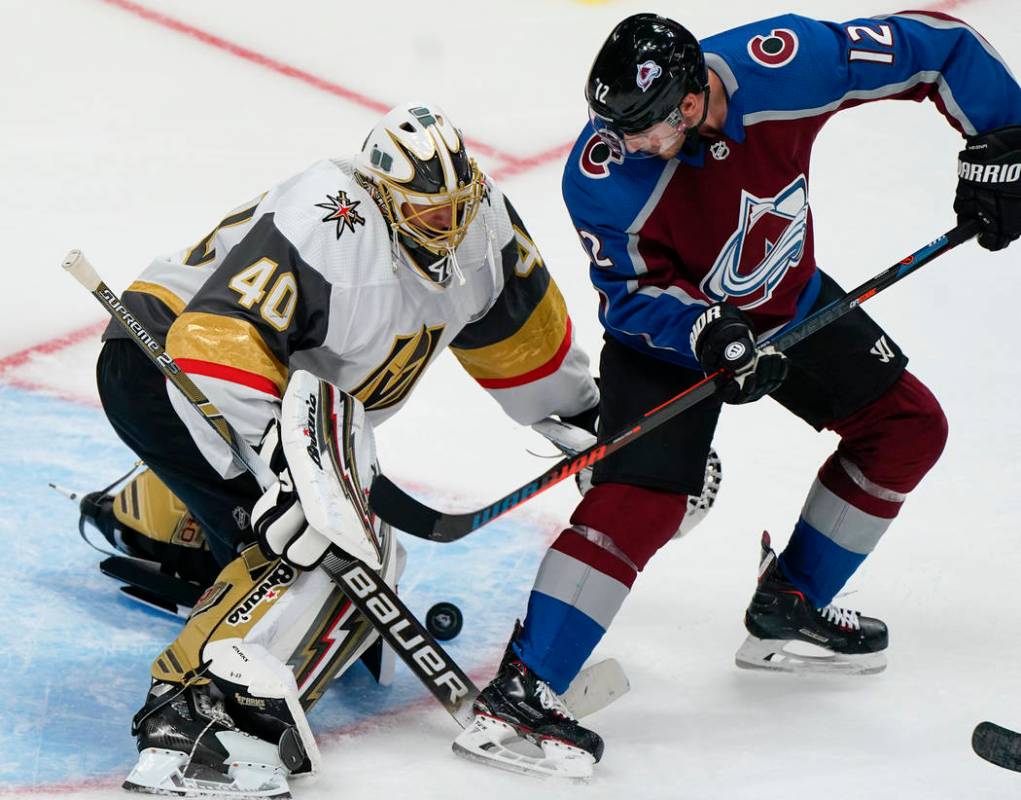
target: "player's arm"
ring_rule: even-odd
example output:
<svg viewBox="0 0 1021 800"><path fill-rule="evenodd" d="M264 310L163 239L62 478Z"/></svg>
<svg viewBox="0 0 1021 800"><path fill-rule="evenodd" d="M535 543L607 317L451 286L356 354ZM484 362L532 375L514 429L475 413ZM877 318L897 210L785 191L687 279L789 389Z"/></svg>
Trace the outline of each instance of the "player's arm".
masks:
<svg viewBox="0 0 1021 800"><path fill-rule="evenodd" d="M209 397L244 438L255 444L276 412L288 379L290 356L297 351L319 346L325 338L331 288L322 275L303 260L296 246L280 232L271 214L263 216L230 252L169 329L166 346L169 353ZM171 400L204 454L221 474L231 475L229 454L197 417L191 406L171 390Z"/></svg>
<svg viewBox="0 0 1021 800"><path fill-rule="evenodd" d="M884 97L919 100L930 99L949 122L966 137L967 146L959 155L959 183L954 207L960 222L975 220L980 226L979 244L991 250L999 250L1021 235L1021 89L1002 57L982 35L962 21L942 14L916 11L839 23L811 23L826 31L809 37L817 64L822 57L840 67L836 70L813 70L828 91L841 107Z"/></svg>
<svg viewBox="0 0 1021 800"><path fill-rule="evenodd" d="M551 414L571 417L592 409L598 403L598 391L590 374L588 358L575 341L572 325L564 299L520 217L507 199L494 186L489 193L497 221L499 251L495 253L498 269L502 270L502 289L484 316L466 326L451 343L451 350L468 373L499 402L506 413L521 424L531 424Z"/></svg>
<svg viewBox="0 0 1021 800"><path fill-rule="evenodd" d="M749 109L748 117L767 114L772 118L824 116L867 102L888 99L932 101L943 116L962 134L970 135L1021 122L1021 92L1006 63L989 42L965 22L936 12L914 11L839 22L823 22L792 15L764 21L760 32L748 41L748 57L762 66L770 57L756 49L756 42L780 48L768 70L757 69L751 78L755 95L768 97L768 107Z"/></svg>

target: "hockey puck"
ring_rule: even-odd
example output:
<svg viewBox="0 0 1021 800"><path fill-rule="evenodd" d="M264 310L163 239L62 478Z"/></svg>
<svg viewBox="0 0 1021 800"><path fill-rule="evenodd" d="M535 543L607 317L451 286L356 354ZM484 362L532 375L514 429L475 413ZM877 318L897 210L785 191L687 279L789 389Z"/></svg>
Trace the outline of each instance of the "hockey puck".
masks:
<svg viewBox="0 0 1021 800"><path fill-rule="evenodd" d="M447 641L456 637L462 629L463 623L463 615L459 608L452 603L443 601L433 605L428 611L425 618L425 624L428 631L438 640Z"/></svg>

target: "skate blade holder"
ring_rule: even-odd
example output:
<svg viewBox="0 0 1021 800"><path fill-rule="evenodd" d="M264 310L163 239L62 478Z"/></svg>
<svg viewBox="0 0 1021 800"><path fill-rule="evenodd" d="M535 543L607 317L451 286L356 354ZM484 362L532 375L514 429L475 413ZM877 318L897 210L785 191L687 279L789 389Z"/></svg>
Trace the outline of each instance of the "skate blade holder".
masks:
<svg viewBox="0 0 1021 800"><path fill-rule="evenodd" d="M536 777L566 779L574 782L585 783L591 779L595 760L590 753L556 739L543 739L539 745L522 737L511 725L490 717L476 716L471 725L459 734L452 744L452 751L459 756L509 771Z"/></svg>
<svg viewBox="0 0 1021 800"><path fill-rule="evenodd" d="M841 654L810 643L798 640L761 640L749 635L735 655L735 663L740 668L745 669L787 672L799 674L824 674L867 675L882 672L888 666L885 652L854 654Z"/></svg>
<svg viewBox="0 0 1021 800"><path fill-rule="evenodd" d="M203 765L191 764L187 753L157 748L147 748L140 753L139 760L122 785L126 791L192 797L284 798L290 797L286 770L282 767L236 761L230 763L225 774Z"/></svg>

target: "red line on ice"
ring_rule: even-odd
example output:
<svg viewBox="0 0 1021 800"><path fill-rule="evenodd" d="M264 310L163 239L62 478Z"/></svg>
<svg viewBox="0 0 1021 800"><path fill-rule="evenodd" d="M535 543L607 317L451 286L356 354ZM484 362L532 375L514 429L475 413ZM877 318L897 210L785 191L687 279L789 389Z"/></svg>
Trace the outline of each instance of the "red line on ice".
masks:
<svg viewBox="0 0 1021 800"><path fill-rule="evenodd" d="M67 334L24 349L13 354L0 358L0 377L13 368L23 365L32 359L35 355L56 353L68 347L100 334L108 323L104 322L94 323Z"/></svg>
<svg viewBox="0 0 1021 800"><path fill-rule="evenodd" d="M101 0L112 6L135 15L142 19L191 37L205 44L227 52L235 56L366 108L382 113L386 112L392 104L373 98L241 45L165 14L148 8L131 0ZM521 171L541 165L535 157L523 159L480 141L468 138L467 145L480 154L506 162Z"/></svg>

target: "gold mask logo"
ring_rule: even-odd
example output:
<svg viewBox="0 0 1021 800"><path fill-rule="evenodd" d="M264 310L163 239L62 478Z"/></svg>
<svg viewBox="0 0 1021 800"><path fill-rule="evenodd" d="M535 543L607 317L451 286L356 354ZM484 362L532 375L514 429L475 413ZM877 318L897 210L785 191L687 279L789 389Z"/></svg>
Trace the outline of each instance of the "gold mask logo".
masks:
<svg viewBox="0 0 1021 800"><path fill-rule="evenodd" d="M427 328L424 324L420 332L407 336L397 336L390 352L381 365L374 370L351 394L363 403L366 410L387 408L399 403L406 397L437 349L444 325Z"/></svg>

